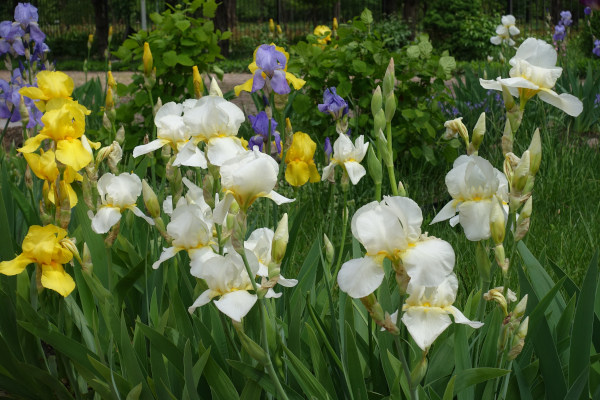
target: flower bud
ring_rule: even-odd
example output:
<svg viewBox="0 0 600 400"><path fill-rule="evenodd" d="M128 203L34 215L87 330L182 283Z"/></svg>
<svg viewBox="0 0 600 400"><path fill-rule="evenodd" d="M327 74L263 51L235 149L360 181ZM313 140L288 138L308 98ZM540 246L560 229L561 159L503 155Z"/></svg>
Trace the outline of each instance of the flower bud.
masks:
<svg viewBox="0 0 600 400"><path fill-rule="evenodd" d="M209 91L209 95L223 97L223 94L215 78L213 77L211 81L210 89Z"/></svg>
<svg viewBox="0 0 600 400"><path fill-rule="evenodd" d="M376 184L382 184L382 165L380 160L378 159L372 146L369 146L367 158L368 170L371 177Z"/></svg>
<svg viewBox="0 0 600 400"><path fill-rule="evenodd" d="M386 122L386 118L384 110L380 108L374 115L374 131L377 136L378 132L383 130L384 128L385 130Z"/></svg>
<svg viewBox="0 0 600 400"><path fill-rule="evenodd" d="M110 86L108 86L106 94L105 103L105 110L108 111L112 110L114 107L114 101L112 89Z"/></svg>
<svg viewBox="0 0 600 400"><path fill-rule="evenodd" d="M502 244L498 244L494 249L495 260L502 270L503 273L506 273L508 270L508 264L509 266L508 260L505 256L505 250Z"/></svg>
<svg viewBox="0 0 600 400"><path fill-rule="evenodd" d="M504 313L504 317L508 315L507 304L506 298L504 296L502 292L502 288L493 288L483 295L483 298L487 301L495 301L502 309Z"/></svg>
<svg viewBox="0 0 600 400"><path fill-rule="evenodd" d="M149 78L152 74L153 66L153 59L149 44L150 43L146 42L144 44L143 55L142 60L143 58L143 63L144 75Z"/></svg>
<svg viewBox="0 0 600 400"><path fill-rule="evenodd" d="M243 211L236 214L232 222L232 228L231 241L233 246L235 250L239 255L245 253L244 242L246 231L246 215Z"/></svg>
<svg viewBox="0 0 600 400"><path fill-rule="evenodd" d="M505 235L505 223L506 225L504 210L498 198L495 196L492 200L492 208L490 214L490 226L491 236L495 244L498 245L503 243Z"/></svg>
<svg viewBox="0 0 600 400"><path fill-rule="evenodd" d="M338 21L336 17L334 17L332 23L332 28L333 30L337 30L338 28Z"/></svg>
<svg viewBox="0 0 600 400"><path fill-rule="evenodd" d="M152 218L160 218L160 208L158 200L156 194L152 189L144 178L142 181L142 191L144 203L148 212Z"/></svg>
<svg viewBox="0 0 600 400"><path fill-rule="evenodd" d="M121 147L117 141L113 141L111 146L111 150L108 155L108 165L111 171L116 174L118 173L118 165L123 157L123 152Z"/></svg>
<svg viewBox="0 0 600 400"><path fill-rule="evenodd" d="M427 371L428 366L428 362L425 353L419 363L415 366L410 375L411 377L411 383L412 387L417 387L424 377Z"/></svg>
<svg viewBox="0 0 600 400"><path fill-rule="evenodd" d="M383 81L383 97L387 98L390 93L394 91L395 81L395 71L394 60L395 59L391 58L385 73Z"/></svg>
<svg viewBox="0 0 600 400"><path fill-rule="evenodd" d="M383 310L381 306L378 302L374 294L372 293L367 296L360 299L363 304L375 322L379 325L383 327L385 316Z"/></svg>
<svg viewBox="0 0 600 400"><path fill-rule="evenodd" d="M405 188L401 180L400 182L399 180L398 185L398 195L402 197L407 197L407 193Z"/></svg>
<svg viewBox="0 0 600 400"><path fill-rule="evenodd" d="M243 348L248 354L257 361L264 366L269 364L270 360L269 357L263 348L246 335L243 330L243 326L241 322L237 322L232 320L237 333ZM264 334L268 334L265 331Z"/></svg>
<svg viewBox="0 0 600 400"><path fill-rule="evenodd" d="M530 196L525 203L517 220L517 227L515 233L515 241L522 240L527 233L529 229L530 225L530 218L532 210L532 196Z"/></svg>
<svg viewBox="0 0 600 400"><path fill-rule="evenodd" d="M472 134L471 143L475 151L479 151L478 150L483 140L486 130L486 119L485 112L482 112L473 130Z"/></svg>
<svg viewBox="0 0 600 400"><path fill-rule="evenodd" d="M83 251L82 260L81 264L83 272L85 272L91 274L93 270L93 265L90 251L88 246L85 242L83 246Z"/></svg>
<svg viewBox="0 0 600 400"><path fill-rule="evenodd" d="M280 264L283 259L289 239L288 224L288 215L289 214L285 213L279 222L274 235L272 245L271 255L272 259L275 263Z"/></svg>
<svg viewBox="0 0 600 400"><path fill-rule="evenodd" d="M274 22L272 18L269 19L269 23L268 25L269 31L270 33L274 33L275 31L275 26Z"/></svg>
<svg viewBox="0 0 600 400"><path fill-rule="evenodd" d="M153 116L156 116L156 114L158 111L163 105L162 101L160 97L158 97L158 98L155 105L153 109Z"/></svg>
<svg viewBox="0 0 600 400"><path fill-rule="evenodd" d="M118 130L117 130L115 139L118 144L121 145L123 144L125 137L125 129L123 125L122 124Z"/></svg>
<svg viewBox="0 0 600 400"><path fill-rule="evenodd" d="M507 86L501 85L502 91L502 95L506 111L510 111L515 105L514 99Z"/></svg>
<svg viewBox="0 0 600 400"><path fill-rule="evenodd" d="M109 25L108 34L108 42L110 43L112 41L113 31L113 26L111 25Z"/></svg>
<svg viewBox="0 0 600 400"><path fill-rule="evenodd" d="M87 45L88 50L90 50L92 46L93 42L94 36L93 34L89 34L88 36L88 40Z"/></svg>
<svg viewBox="0 0 600 400"><path fill-rule="evenodd" d="M109 131L112 129L112 124L106 112L103 114L102 123L104 128Z"/></svg>
<svg viewBox="0 0 600 400"><path fill-rule="evenodd" d="M382 107L382 96L381 87L378 85L374 91L372 96L371 105L371 110L374 117L377 113Z"/></svg>
<svg viewBox="0 0 600 400"><path fill-rule="evenodd" d="M526 294L519 302L515 307L513 310L513 314L514 318L519 319L523 316L526 310L527 303L528 299L528 295Z"/></svg>
<svg viewBox="0 0 600 400"><path fill-rule="evenodd" d="M460 135L464 142L467 147L469 144L469 136L468 131L466 127L462 121L462 117L460 117L455 119L446 121L444 124L446 131L443 138L447 140Z"/></svg>
<svg viewBox="0 0 600 400"><path fill-rule="evenodd" d="M325 253L327 262L331 266L333 262L334 258L334 252L335 254L334 248L331 242L326 234L324 234Z"/></svg>
<svg viewBox="0 0 600 400"><path fill-rule="evenodd" d="M512 152L513 148L514 135L509 120L507 119L505 123L505 125L501 142L503 154L508 154L506 153Z"/></svg>
<svg viewBox="0 0 600 400"><path fill-rule="evenodd" d="M514 170L514 175L512 180L511 189L511 194L520 194L523 190L527 182L529 176L530 164L530 154L528 149L523 154L519 162Z"/></svg>
<svg viewBox="0 0 600 400"><path fill-rule="evenodd" d="M193 82L195 98L199 99L203 96L204 86L202 78L198 70L198 66L193 66Z"/></svg>
<svg viewBox="0 0 600 400"><path fill-rule="evenodd" d="M280 37L283 34L281 26L278 24L277 23L276 28L277 33Z"/></svg>
<svg viewBox="0 0 600 400"><path fill-rule="evenodd" d="M486 282L490 282L490 270L491 264L488 256L488 252L485 247L481 242L478 242L476 246L476 264L481 278Z"/></svg>
<svg viewBox="0 0 600 400"><path fill-rule="evenodd" d="M386 122L390 123L392 120L394 116L396 109L396 99L393 91L391 92L390 92L386 98L385 107L385 112Z"/></svg>
<svg viewBox="0 0 600 400"><path fill-rule="evenodd" d="M530 153L530 175L535 176L539 169L541 163L542 153L542 148L540 135L538 127L534 133L530 144L528 150Z"/></svg>
<svg viewBox="0 0 600 400"><path fill-rule="evenodd" d="M107 83L108 87L114 90L115 90L117 85L115 80L111 71L108 71L107 74Z"/></svg>
<svg viewBox="0 0 600 400"><path fill-rule="evenodd" d="M290 119L288 118L286 118L285 123L285 133L286 137L291 137L293 134L293 130Z"/></svg>
<svg viewBox="0 0 600 400"><path fill-rule="evenodd" d="M81 264L83 263L78 250L75 243L76 242L75 238L67 238L69 237L65 238L60 241L60 245L72 253L75 259Z"/></svg>

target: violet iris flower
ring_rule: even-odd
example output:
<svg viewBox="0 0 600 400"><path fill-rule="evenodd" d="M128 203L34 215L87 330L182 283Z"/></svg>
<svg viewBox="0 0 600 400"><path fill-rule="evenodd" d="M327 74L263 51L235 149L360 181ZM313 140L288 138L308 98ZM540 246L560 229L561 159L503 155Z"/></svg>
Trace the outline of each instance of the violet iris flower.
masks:
<svg viewBox="0 0 600 400"><path fill-rule="evenodd" d="M277 50L275 45L269 45L263 44L256 50L256 64L258 68L254 74L251 93L263 88L265 83L265 79L263 76L263 72L270 80L271 86L274 91L279 94L288 94L291 90L287 81L285 71L287 60L285 54Z"/></svg>
<svg viewBox="0 0 600 400"><path fill-rule="evenodd" d="M0 118L5 119L10 118L10 122L19 122L22 118L20 111L20 102L21 96L18 91L23 87L33 86L23 83L20 69L14 69L12 77L10 81L0 80ZM27 97L23 97L25 105L28 111L29 117L29 121L26 127L31 128L37 125L42 126L41 118L44 114L35 106L35 102L31 99Z"/></svg>
<svg viewBox="0 0 600 400"><path fill-rule="evenodd" d="M31 37L36 43L43 42L45 38L45 34L41 31L38 25L38 13L37 8L29 3L19 3L15 9L14 16L15 21L19 23L22 28L26 31L29 31Z"/></svg>
<svg viewBox="0 0 600 400"><path fill-rule="evenodd" d="M556 41L560 41L564 40L566 35L565 26L561 25L556 25L555 28L555 32L553 36L553 40Z"/></svg>
<svg viewBox="0 0 600 400"><path fill-rule="evenodd" d="M327 158L330 158L332 153L333 153L333 150L330 138L326 136L324 146L324 151L327 156Z"/></svg>
<svg viewBox="0 0 600 400"><path fill-rule="evenodd" d="M257 134L251 138L248 143L248 146L251 150L254 146L258 146L261 152L263 149L263 143L268 142L269 130L269 119L265 111L262 111L255 116L249 115L248 117L254 131ZM279 133L275 131L278 124L274 119L271 119L271 138L275 141L278 152L281 152L281 141Z"/></svg>
<svg viewBox="0 0 600 400"><path fill-rule="evenodd" d="M25 53L25 49L23 44L22 37L24 33L23 29L18 24L14 24L10 21L2 21L0 24L0 56L10 52L14 56L18 55L23 56Z"/></svg>
<svg viewBox="0 0 600 400"><path fill-rule="evenodd" d="M589 7L585 7L584 10L584 14L587 16L591 15L592 11L593 10Z"/></svg>
<svg viewBox="0 0 600 400"><path fill-rule="evenodd" d="M600 39L598 39L594 41L594 47L592 51L594 55L600 57Z"/></svg>
<svg viewBox="0 0 600 400"><path fill-rule="evenodd" d="M331 114L334 120L338 120L339 119L348 113L348 105L346 101L336 93L336 87L326 88L323 94L323 104L318 104L318 108L320 112L327 113Z"/></svg>
<svg viewBox="0 0 600 400"><path fill-rule="evenodd" d="M573 21L572 20L572 15L570 11L563 11L560 13L561 19L559 22L559 25L567 26L567 27L571 25Z"/></svg>

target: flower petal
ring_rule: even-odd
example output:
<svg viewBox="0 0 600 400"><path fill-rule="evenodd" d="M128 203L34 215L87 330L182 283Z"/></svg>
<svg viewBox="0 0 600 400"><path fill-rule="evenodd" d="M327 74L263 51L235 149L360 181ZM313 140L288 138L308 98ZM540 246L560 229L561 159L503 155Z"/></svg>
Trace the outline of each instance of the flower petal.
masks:
<svg viewBox="0 0 600 400"><path fill-rule="evenodd" d="M24 254L20 254L15 258L13 260L0 262L0 273L6 275L10 275L8 276L20 274L29 264L36 262L35 259Z"/></svg>
<svg viewBox="0 0 600 400"><path fill-rule="evenodd" d="M93 231L99 234L102 234L107 232L120 220L121 216L120 209L115 207L101 206L96 214L92 219L91 226Z"/></svg>
<svg viewBox="0 0 600 400"><path fill-rule="evenodd" d="M477 241L489 238L491 234L489 221L492 203L490 199L486 199L479 201L468 201L463 203L458 206L459 218L460 223L468 240L473 241Z"/></svg>
<svg viewBox="0 0 600 400"><path fill-rule="evenodd" d="M409 247L401 256L403 264L408 274L411 278L411 283L421 286L438 286L452 271L455 264L455 254L451 245L446 241L436 238L429 238L415 243L413 247Z"/></svg>
<svg viewBox="0 0 600 400"><path fill-rule="evenodd" d="M75 288L75 283L72 277L66 273L62 265L58 264L46 265L48 264L41 264L42 272L41 283L43 287L56 291L64 297L68 296Z"/></svg>
<svg viewBox="0 0 600 400"><path fill-rule="evenodd" d="M246 150L242 145L240 139L236 137L227 136L225 137L219 137L213 138L208 141L207 152L207 157L211 164L218 166L223 165L226 161L246 152Z"/></svg>
<svg viewBox="0 0 600 400"><path fill-rule="evenodd" d="M474 321L472 321L465 317L463 313L455 307L450 305L449 310L454 317L454 322L456 323L465 324L470 326L475 329L479 328L484 325L482 322Z"/></svg>
<svg viewBox="0 0 600 400"><path fill-rule="evenodd" d="M181 249L174 247L170 247L168 248L163 248L163 250L158 260L157 261L153 263L152 268L157 270L161 263L175 256Z"/></svg>
<svg viewBox="0 0 600 400"><path fill-rule="evenodd" d="M194 142L190 140L180 149L173 163L173 166L177 166L181 165L193 167L197 167L205 169L207 168L207 161L204 153L198 147Z"/></svg>
<svg viewBox="0 0 600 400"><path fill-rule="evenodd" d="M217 295L218 295L214 290L208 289L201 293L200 295L188 309L188 311L190 314L194 312L196 308L200 307L209 303L211 299Z"/></svg>
<svg viewBox="0 0 600 400"><path fill-rule="evenodd" d="M431 222L430 225L435 223L449 219L455 216L456 212L456 208L454 199L446 204L434 218Z"/></svg>
<svg viewBox="0 0 600 400"><path fill-rule="evenodd" d="M358 259L353 259L344 263L339 271L337 279L340 289L345 292L350 296L354 298L361 298L367 296L375 291L380 285L384 277L384 269L373 258L368 256Z"/></svg>
<svg viewBox="0 0 600 400"><path fill-rule="evenodd" d="M540 99L558 108L563 111L569 115L576 117L583 111L583 105L581 101L576 97L570 94L564 93L559 95L555 92L548 89L544 89L538 93Z"/></svg>
<svg viewBox="0 0 600 400"><path fill-rule="evenodd" d="M274 191L269 192L265 197L269 198L274 201L277 205L294 202L296 200L294 199L290 199L283 196Z"/></svg>
<svg viewBox="0 0 600 400"><path fill-rule="evenodd" d="M57 142L56 159L61 162L71 167L75 170L78 171L88 165L92 160L92 156L85 148L80 140L76 139L72 139L68 140L60 140Z"/></svg>
<svg viewBox="0 0 600 400"><path fill-rule="evenodd" d="M429 348L438 336L451 324L451 320L447 314L442 309L431 307L432 308L420 307L411 307L402 315L402 322L404 323L416 344L423 350Z"/></svg>
<svg viewBox="0 0 600 400"><path fill-rule="evenodd" d="M359 163L355 161L345 161L344 164L345 169L352 183L353 183L355 186L366 173L365 168Z"/></svg>
<svg viewBox="0 0 600 400"><path fill-rule="evenodd" d="M241 290L227 293L218 300L214 302L216 307L222 312L234 320L238 322L246 315L257 301L257 295L248 293L247 291Z"/></svg>
<svg viewBox="0 0 600 400"><path fill-rule="evenodd" d="M285 178L287 182L291 185L296 187L304 185L308 181L310 177L310 172L309 167L307 163L303 161L292 161L288 163L285 173Z"/></svg>
<svg viewBox="0 0 600 400"><path fill-rule="evenodd" d="M165 139L157 139L144 145L136 146L133 151L133 157L135 158L141 155L149 153L161 148L165 145L169 143L169 141Z"/></svg>
<svg viewBox="0 0 600 400"><path fill-rule="evenodd" d="M154 220L150 217L145 215L138 207L134 206L130 208L133 213L137 216L142 218L149 224L153 226L155 225L155 224Z"/></svg>

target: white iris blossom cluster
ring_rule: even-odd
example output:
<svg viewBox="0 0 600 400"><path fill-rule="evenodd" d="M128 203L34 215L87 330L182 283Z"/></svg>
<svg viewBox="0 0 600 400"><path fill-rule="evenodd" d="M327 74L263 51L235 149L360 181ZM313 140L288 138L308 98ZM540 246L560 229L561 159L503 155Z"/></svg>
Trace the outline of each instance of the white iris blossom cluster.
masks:
<svg viewBox="0 0 600 400"><path fill-rule="evenodd" d="M510 46L514 46L515 42L511 37L519 35L520 31L515 25L516 21L515 17L512 15L506 15L501 17L501 25L498 25L496 29L496 36L490 37L490 42L495 45L507 44Z"/></svg>
<svg viewBox="0 0 600 400"><path fill-rule="evenodd" d="M396 281L409 296L402 308L403 313L402 320L415 342L425 351L451 322L449 315L453 315L455 322L469 325L475 328L481 327L482 323L469 321L459 310L452 306L455 299L458 285L453 270L455 262L455 255L450 243L422 232L421 227L423 221L421 209L414 201L406 197L385 197L382 202L372 202L360 208L352 218L352 234L366 248L366 256L351 260L343 264L337 278L340 289L355 298L365 298L373 293L383 281L385 276L383 265L384 259L389 259L396 274Z"/></svg>
<svg viewBox="0 0 600 400"><path fill-rule="evenodd" d="M221 312L238 322L248 313L259 297L276 298L282 295L274 290L275 285L291 287L297 284L297 280L281 277L279 270L287 242L287 214L282 218L276 233L266 227L255 230L241 248L235 246L235 238L241 230L234 222L238 213L245 214L256 199L267 196L278 204L294 201L280 195L273 190L277 182L279 166L272 156L259 152L257 148L247 150L237 136L239 127L244 120L244 114L236 105L224 99L214 79L209 95L197 100L189 99L180 104L172 102L162 106L156 114L157 139L134 149L134 157L149 153L167 145L175 152L171 164L207 168L209 163L219 169L221 193L212 201L211 196L187 178L181 179L188 192L175 203L171 195L163 202L163 212L171 218L163 235L168 239L170 246L164 248L152 268L157 269L164 262L184 251L189 254L191 275L204 280L208 287L189 308L190 314L199 307L212 301ZM135 203L142 191L142 183L135 174L104 174L97 183L102 203L92 221L92 228L99 233L105 233L119 221L121 212L128 208L152 224L156 221L142 214Z"/></svg>

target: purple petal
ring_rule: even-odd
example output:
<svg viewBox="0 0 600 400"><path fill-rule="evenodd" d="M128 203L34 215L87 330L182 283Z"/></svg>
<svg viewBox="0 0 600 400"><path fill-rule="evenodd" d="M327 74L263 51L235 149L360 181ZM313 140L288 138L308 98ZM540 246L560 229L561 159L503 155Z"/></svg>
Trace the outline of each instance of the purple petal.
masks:
<svg viewBox="0 0 600 400"><path fill-rule="evenodd" d="M44 40L46 36L41 30L37 24L38 23L32 23L29 25L30 29L30 34L32 39L37 43L42 43Z"/></svg>
<svg viewBox="0 0 600 400"><path fill-rule="evenodd" d="M265 79L263 78L262 73L263 71L259 68L255 73L254 75L252 88L251 92L254 93L254 92L263 88L265 83Z"/></svg>
<svg viewBox="0 0 600 400"><path fill-rule="evenodd" d="M19 22L22 26L26 26L32 22L38 22L38 15L37 8L29 3L19 3L15 9L14 16L15 21Z"/></svg>
<svg viewBox="0 0 600 400"><path fill-rule="evenodd" d="M258 145L259 151L262 151L263 146L263 142L264 138L260 135L256 135L252 137L251 137L248 143L248 147L251 149Z"/></svg>
<svg viewBox="0 0 600 400"><path fill-rule="evenodd" d="M324 151L327 156L330 157L333 151L330 138L326 136L324 146Z"/></svg>
<svg viewBox="0 0 600 400"><path fill-rule="evenodd" d="M271 82L271 86L276 93L281 94L288 94L291 90L288 83L286 79L285 72L282 70L275 70Z"/></svg>
<svg viewBox="0 0 600 400"><path fill-rule="evenodd" d="M12 47L15 53L22 56L25 55L25 51L24 46L22 40L17 40L14 42Z"/></svg>

